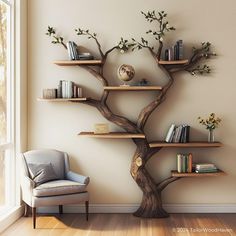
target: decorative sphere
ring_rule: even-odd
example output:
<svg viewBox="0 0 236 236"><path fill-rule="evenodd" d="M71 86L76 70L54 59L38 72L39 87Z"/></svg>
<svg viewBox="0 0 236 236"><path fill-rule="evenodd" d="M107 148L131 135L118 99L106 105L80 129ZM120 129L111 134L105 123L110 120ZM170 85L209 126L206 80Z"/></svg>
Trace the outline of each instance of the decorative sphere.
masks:
<svg viewBox="0 0 236 236"><path fill-rule="evenodd" d="M134 69L131 65L123 64L120 66L119 67L117 71L118 78L123 81L129 81L133 78L135 74L135 70Z"/></svg>

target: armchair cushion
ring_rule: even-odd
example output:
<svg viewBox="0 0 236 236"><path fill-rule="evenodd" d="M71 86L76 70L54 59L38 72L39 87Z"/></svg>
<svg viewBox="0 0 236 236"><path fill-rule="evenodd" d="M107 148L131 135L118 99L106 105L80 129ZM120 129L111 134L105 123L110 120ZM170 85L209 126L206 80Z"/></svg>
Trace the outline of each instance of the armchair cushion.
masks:
<svg viewBox="0 0 236 236"><path fill-rule="evenodd" d="M36 185L39 185L46 182L53 180L59 179L54 170L51 164L51 163L38 164L28 163L28 166L31 179L35 182Z"/></svg>
<svg viewBox="0 0 236 236"><path fill-rule="evenodd" d="M35 197L39 197L54 196L71 194L85 192L86 190L86 185L84 184L80 184L80 183L68 180L54 180L56 181L52 181L44 183L40 185L33 189L33 194Z"/></svg>

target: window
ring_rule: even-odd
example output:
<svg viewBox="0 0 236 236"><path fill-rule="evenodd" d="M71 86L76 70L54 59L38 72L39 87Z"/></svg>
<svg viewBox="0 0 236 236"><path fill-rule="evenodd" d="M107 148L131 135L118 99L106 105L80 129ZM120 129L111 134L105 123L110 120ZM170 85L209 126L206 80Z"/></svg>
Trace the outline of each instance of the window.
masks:
<svg viewBox="0 0 236 236"><path fill-rule="evenodd" d="M7 208L13 205L14 199L14 175L14 157L13 153L14 147L13 130L14 119L13 100L13 77L12 68L13 70L12 61L12 10L12 2L5 0L0 0L0 215L2 210Z"/></svg>

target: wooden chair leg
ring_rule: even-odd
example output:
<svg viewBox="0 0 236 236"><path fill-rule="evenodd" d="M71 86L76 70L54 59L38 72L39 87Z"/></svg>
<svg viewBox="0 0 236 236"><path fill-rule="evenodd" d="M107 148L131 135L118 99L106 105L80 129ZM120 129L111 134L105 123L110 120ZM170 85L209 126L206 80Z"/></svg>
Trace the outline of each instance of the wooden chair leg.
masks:
<svg viewBox="0 0 236 236"><path fill-rule="evenodd" d="M36 226L36 207L32 207L32 211L33 225L34 230Z"/></svg>
<svg viewBox="0 0 236 236"><path fill-rule="evenodd" d="M89 209L89 201L87 201L85 202L86 214L86 219L88 222Z"/></svg>
<svg viewBox="0 0 236 236"><path fill-rule="evenodd" d="M63 214L63 205L59 205L59 214Z"/></svg>

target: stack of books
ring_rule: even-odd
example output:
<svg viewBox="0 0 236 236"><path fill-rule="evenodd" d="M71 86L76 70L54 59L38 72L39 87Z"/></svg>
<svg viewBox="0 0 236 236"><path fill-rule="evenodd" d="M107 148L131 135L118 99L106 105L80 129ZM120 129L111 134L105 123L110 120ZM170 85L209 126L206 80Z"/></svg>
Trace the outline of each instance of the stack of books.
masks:
<svg viewBox="0 0 236 236"><path fill-rule="evenodd" d="M78 48L78 47L75 42L71 41L70 40L67 44L68 55L70 60L91 60L95 58L88 52L83 53L79 53Z"/></svg>
<svg viewBox="0 0 236 236"><path fill-rule="evenodd" d="M217 167L213 164L209 163L204 163L202 164L196 164L195 167L195 172L198 173L211 173L216 172L218 171Z"/></svg>
<svg viewBox="0 0 236 236"><path fill-rule="evenodd" d="M168 131L166 136L165 141L169 143L173 142L176 143L185 143L189 142L190 126L188 125L182 124L184 125L179 125L171 124L171 125Z"/></svg>
<svg viewBox="0 0 236 236"><path fill-rule="evenodd" d="M187 154L177 154L177 169L178 173L191 173L192 171L192 161L193 157L191 153Z"/></svg>
<svg viewBox="0 0 236 236"><path fill-rule="evenodd" d="M169 48L164 50L164 54L165 52L163 59L167 61L179 60L183 60L184 59L184 55L183 40L179 40L174 44L176 45L174 45Z"/></svg>
<svg viewBox="0 0 236 236"><path fill-rule="evenodd" d="M78 98L82 97L82 88L78 86L78 85L71 81L61 80L60 79L57 91L57 98Z"/></svg>

